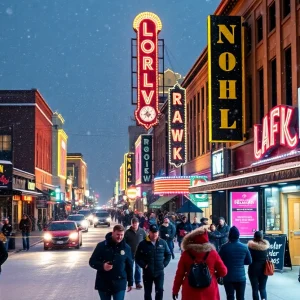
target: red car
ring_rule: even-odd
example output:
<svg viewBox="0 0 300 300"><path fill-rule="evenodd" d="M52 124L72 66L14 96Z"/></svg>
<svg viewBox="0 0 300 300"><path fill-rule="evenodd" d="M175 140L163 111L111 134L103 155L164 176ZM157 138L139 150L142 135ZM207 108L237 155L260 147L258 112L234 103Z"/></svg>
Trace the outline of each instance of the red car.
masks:
<svg viewBox="0 0 300 300"><path fill-rule="evenodd" d="M74 248L79 249L82 244L82 235L81 228L77 226L74 221L52 221L49 225L45 230L43 238L44 242L44 250L48 250L50 248Z"/></svg>

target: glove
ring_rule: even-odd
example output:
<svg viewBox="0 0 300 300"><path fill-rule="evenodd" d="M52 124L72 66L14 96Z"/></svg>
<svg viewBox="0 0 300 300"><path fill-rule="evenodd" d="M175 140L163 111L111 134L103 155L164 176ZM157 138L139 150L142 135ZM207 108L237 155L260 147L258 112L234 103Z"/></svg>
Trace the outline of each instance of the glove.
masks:
<svg viewBox="0 0 300 300"><path fill-rule="evenodd" d="M178 298L178 293L177 295L173 294L173 300L179 299Z"/></svg>

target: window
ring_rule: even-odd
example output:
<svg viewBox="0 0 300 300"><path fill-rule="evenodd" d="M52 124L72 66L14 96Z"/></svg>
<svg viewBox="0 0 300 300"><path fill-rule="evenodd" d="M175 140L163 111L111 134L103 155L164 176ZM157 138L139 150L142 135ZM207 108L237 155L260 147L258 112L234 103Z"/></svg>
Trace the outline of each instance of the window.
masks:
<svg viewBox="0 0 300 300"><path fill-rule="evenodd" d="M11 143L11 135L0 135L0 151L10 151L12 150Z"/></svg>
<svg viewBox="0 0 300 300"><path fill-rule="evenodd" d="M202 110L204 110L205 106L205 98L204 87L202 87L201 90L201 98L202 106Z"/></svg>
<svg viewBox="0 0 300 300"><path fill-rule="evenodd" d="M290 14L291 10L291 5L290 0L281 0L282 6L282 19L283 19Z"/></svg>
<svg viewBox="0 0 300 300"><path fill-rule="evenodd" d="M247 38L246 42L247 42L246 48L248 54L249 53L251 52L252 44L252 29L250 25L247 29Z"/></svg>
<svg viewBox="0 0 300 300"><path fill-rule="evenodd" d="M257 33L257 42L259 43L263 38L263 20L261 15L256 21Z"/></svg>
<svg viewBox="0 0 300 300"><path fill-rule="evenodd" d="M266 188L265 191L266 211L266 231L280 231L281 229L281 213L280 196L279 189L274 187L270 188Z"/></svg>
<svg viewBox="0 0 300 300"><path fill-rule="evenodd" d="M259 86L258 84L259 92L259 121L261 121L264 116L264 80L263 76L264 76L263 68L261 68L258 72L258 80Z"/></svg>
<svg viewBox="0 0 300 300"><path fill-rule="evenodd" d="M269 32L271 32L276 26L276 9L275 0L269 7Z"/></svg>
<svg viewBox="0 0 300 300"><path fill-rule="evenodd" d="M196 96L194 96L193 105L193 115L195 119L196 116Z"/></svg>
<svg viewBox="0 0 300 300"><path fill-rule="evenodd" d="M252 96L253 98L252 89L252 78L250 77L248 78L247 79L247 83L246 96L248 116L248 128L252 128L253 123L252 120L252 105L253 101Z"/></svg>
<svg viewBox="0 0 300 300"><path fill-rule="evenodd" d="M271 101L272 107L275 107L277 104L277 73L276 58L271 61Z"/></svg>
<svg viewBox="0 0 300 300"><path fill-rule="evenodd" d="M292 105L292 80L291 55L291 48L287 48L289 49L286 49L284 54L285 64L285 79L286 97L286 105Z"/></svg>
<svg viewBox="0 0 300 300"><path fill-rule="evenodd" d="M198 106L197 113L200 114L200 94L198 91L197 96L197 104Z"/></svg>

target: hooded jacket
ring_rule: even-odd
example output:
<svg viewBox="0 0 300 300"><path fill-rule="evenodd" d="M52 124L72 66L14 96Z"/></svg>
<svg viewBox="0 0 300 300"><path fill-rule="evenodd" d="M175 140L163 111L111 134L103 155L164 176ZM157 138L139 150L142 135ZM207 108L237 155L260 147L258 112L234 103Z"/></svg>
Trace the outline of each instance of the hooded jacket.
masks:
<svg viewBox="0 0 300 300"><path fill-rule="evenodd" d="M20 223L19 224L19 228L22 232L23 233L30 233L32 228L32 224L28 216L27 219L21 219Z"/></svg>
<svg viewBox="0 0 300 300"><path fill-rule="evenodd" d="M181 233L185 232L190 233L193 229L191 224L188 220L187 222L184 223L184 222L179 223L176 228L176 232L177 238L178 241L182 241L184 237Z"/></svg>
<svg viewBox="0 0 300 300"><path fill-rule="evenodd" d="M140 242L146 238L146 233L140 226L136 232L131 226L128 230L126 230L124 237L126 243L130 246L133 256L133 258L135 254L138 246Z"/></svg>
<svg viewBox="0 0 300 300"><path fill-rule="evenodd" d="M269 242L267 240L263 240L259 242L255 242L254 240L250 240L249 242L248 240L248 247L252 257L252 262L249 266L248 271L249 276L260 276L264 274L264 268L266 260L268 256L268 250L270 246Z"/></svg>
<svg viewBox="0 0 300 300"><path fill-rule="evenodd" d="M124 240L117 244L112 240L112 233L107 233L105 241L98 243L89 261L89 265L93 268L97 270L95 285L95 289L104 292L108 292L113 294L126 289L126 282L128 282L128 286L133 286L133 263L131 250ZM108 271L104 270L103 266L105 262L112 262L113 266L112 270Z"/></svg>
<svg viewBox="0 0 300 300"><path fill-rule="evenodd" d="M171 253L167 244L163 239L158 238L154 246L147 235L146 239L141 242L138 247L135 258L136 263L142 268L143 268L143 272L144 276L148 276L155 277L159 276L164 270L165 267L169 264L171 257Z"/></svg>
<svg viewBox="0 0 300 300"><path fill-rule="evenodd" d="M185 236L182 242L182 248L184 251L181 256L179 261L173 286L173 294L178 295L181 285L182 287L182 300L191 300L189 299L205 300L209 299L212 300L219 300L220 298L217 280L217 278L226 276L227 271L226 267L219 256L213 245L209 242L201 244L194 242L194 238L198 235L206 233L206 228L201 227L196 229L191 233ZM190 271L191 266L195 260L197 262L202 262L207 251L209 253L206 262L212 277L212 281L209 287L200 289L193 288L189 284L187 275ZM193 261L192 257L196 258Z"/></svg>

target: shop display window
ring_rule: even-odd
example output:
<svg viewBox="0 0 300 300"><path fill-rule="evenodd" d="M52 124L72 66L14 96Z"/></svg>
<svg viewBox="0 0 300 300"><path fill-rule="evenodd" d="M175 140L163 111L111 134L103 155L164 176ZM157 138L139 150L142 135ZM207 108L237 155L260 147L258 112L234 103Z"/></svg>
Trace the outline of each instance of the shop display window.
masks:
<svg viewBox="0 0 300 300"><path fill-rule="evenodd" d="M280 196L280 192L278 188L267 188L265 189L266 211L266 231L280 231L281 229L281 209Z"/></svg>

